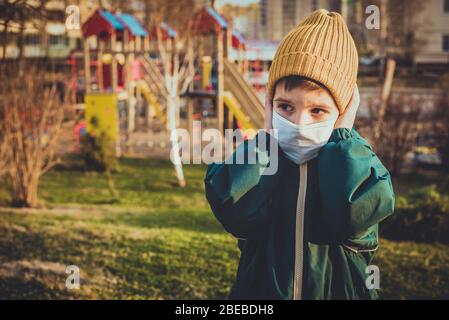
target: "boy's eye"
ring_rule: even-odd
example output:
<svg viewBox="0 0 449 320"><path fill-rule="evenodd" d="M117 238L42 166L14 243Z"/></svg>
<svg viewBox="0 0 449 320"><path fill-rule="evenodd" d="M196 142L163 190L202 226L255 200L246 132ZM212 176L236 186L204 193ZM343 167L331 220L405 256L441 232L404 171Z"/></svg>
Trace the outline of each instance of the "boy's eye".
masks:
<svg viewBox="0 0 449 320"><path fill-rule="evenodd" d="M326 111L328 110L326 110L322 108L321 108L318 107L314 108L310 111L315 115L322 115L328 112Z"/></svg>
<svg viewBox="0 0 449 320"><path fill-rule="evenodd" d="M292 111L293 113L294 108L287 104L280 104L279 103L278 108L285 112L291 113Z"/></svg>

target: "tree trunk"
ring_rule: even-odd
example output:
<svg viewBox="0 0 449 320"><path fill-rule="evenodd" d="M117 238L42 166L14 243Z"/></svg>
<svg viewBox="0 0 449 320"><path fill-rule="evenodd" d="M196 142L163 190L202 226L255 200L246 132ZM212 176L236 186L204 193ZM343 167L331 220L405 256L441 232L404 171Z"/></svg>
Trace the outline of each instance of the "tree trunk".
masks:
<svg viewBox="0 0 449 320"><path fill-rule="evenodd" d="M35 174L31 174L15 178L11 178L11 187L12 205L15 207L36 207L38 203L38 178ZM18 174L18 172L15 173Z"/></svg>
<svg viewBox="0 0 449 320"><path fill-rule="evenodd" d="M5 60L6 58L6 53L8 42L7 38L8 28L8 21L5 21L5 23L3 32L2 47L3 45L2 60Z"/></svg>
<svg viewBox="0 0 449 320"><path fill-rule="evenodd" d="M176 126L176 111L178 107L179 99L177 96L176 87L172 86L168 101L168 123L170 134L170 138L172 149L172 161L174 165L176 174L178 181L179 186L183 187L187 184L184 177L181 158L179 154L179 145L177 136L176 131L177 127Z"/></svg>

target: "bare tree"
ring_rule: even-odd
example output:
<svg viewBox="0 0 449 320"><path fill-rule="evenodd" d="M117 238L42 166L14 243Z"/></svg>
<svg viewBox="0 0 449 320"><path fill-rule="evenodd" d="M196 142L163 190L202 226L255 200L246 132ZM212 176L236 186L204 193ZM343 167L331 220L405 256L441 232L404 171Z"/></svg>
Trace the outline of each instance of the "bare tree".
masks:
<svg viewBox="0 0 449 320"><path fill-rule="evenodd" d="M194 72L194 62L193 37L192 33L193 25L192 17L194 9L194 1L171 1L151 0L146 3L147 7L147 11L150 15L149 19L150 23L149 29L155 31L158 56L163 68L152 67L153 70L157 69L160 72L156 72L159 82L163 84L163 94L165 98L167 106L166 111L172 149L173 160L176 174L180 186L185 186L185 181L176 133L177 125L177 119L180 107L180 95L186 91L193 80ZM176 31L176 35L169 35L168 28L164 21L170 21L171 25Z"/></svg>
<svg viewBox="0 0 449 320"><path fill-rule="evenodd" d="M423 106L422 99L414 99L404 94L399 96L391 97L387 103L387 108L385 109L382 121L378 121L379 114L377 109L374 105L370 105L371 133L375 131L379 136L374 139L374 146L379 156L393 175L399 176L402 171L407 153L413 150L417 136L425 129L425 123L429 121L427 118L431 113L425 116L426 111L421 107Z"/></svg>
<svg viewBox="0 0 449 320"><path fill-rule="evenodd" d="M3 66L2 74L6 75L9 80L0 86L0 106L2 111L0 121L3 133L3 146L5 155L8 160L7 175L12 196L13 205L35 207L39 202L37 197L39 178L60 160L56 156L56 145L59 138L66 106L58 93L55 82L48 78L47 73L34 66L27 66L26 72L18 72L11 64L7 67Z"/></svg>

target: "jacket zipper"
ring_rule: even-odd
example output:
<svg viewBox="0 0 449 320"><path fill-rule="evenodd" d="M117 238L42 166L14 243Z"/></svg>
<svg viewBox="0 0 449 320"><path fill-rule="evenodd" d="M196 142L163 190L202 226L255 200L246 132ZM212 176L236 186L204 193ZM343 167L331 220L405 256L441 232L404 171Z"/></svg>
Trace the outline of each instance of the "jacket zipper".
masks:
<svg viewBox="0 0 449 320"><path fill-rule="evenodd" d="M295 238L295 270L294 274L293 295L293 300L301 300L302 296L303 264L303 242L304 220L305 200L306 196L307 182L307 162L300 165L300 177L299 190L298 194L296 215Z"/></svg>

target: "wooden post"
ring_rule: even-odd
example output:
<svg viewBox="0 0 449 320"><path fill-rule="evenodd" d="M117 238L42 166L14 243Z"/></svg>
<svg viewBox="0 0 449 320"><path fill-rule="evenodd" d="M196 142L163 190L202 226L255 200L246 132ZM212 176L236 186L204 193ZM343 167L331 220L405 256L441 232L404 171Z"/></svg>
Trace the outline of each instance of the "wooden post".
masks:
<svg viewBox="0 0 449 320"><path fill-rule="evenodd" d="M144 38L144 50L146 54L149 50L150 52L150 46L149 35L145 37Z"/></svg>
<svg viewBox="0 0 449 320"><path fill-rule="evenodd" d="M230 59L229 58L231 53L232 47L232 29L233 28L229 27L225 30L225 41L224 58Z"/></svg>
<svg viewBox="0 0 449 320"><path fill-rule="evenodd" d="M88 41L88 38L85 38L83 41L84 58L85 68L85 83L86 87L85 90L86 94L89 94L91 91L91 82L90 63L90 53Z"/></svg>
<svg viewBox="0 0 449 320"><path fill-rule="evenodd" d="M118 70L117 65L117 61L115 56L117 41L116 43L117 37L116 32L113 32L111 36L111 46L112 62L111 60L112 66L112 79L111 77L112 85L112 92L115 93L117 92ZM118 97L116 94L116 104L115 108L117 115L117 130L118 134L115 146L116 148L116 157L120 157L122 154L121 144L120 125L120 118L118 106ZM127 146L124 147L127 148Z"/></svg>
<svg viewBox="0 0 449 320"><path fill-rule="evenodd" d="M127 31L124 31L124 42L123 44L125 56L125 63L124 68L125 66L126 82L127 97L128 111L128 120L127 131L128 135L134 131L135 123L135 119L134 114L135 116L133 93L133 88L131 78L131 63L134 59L134 53L130 50L130 46L133 41L131 41Z"/></svg>
<svg viewBox="0 0 449 320"><path fill-rule="evenodd" d="M218 83L216 95L217 111L217 125L219 130L223 133L224 125L224 103L223 99L224 83L224 62L223 41L223 37L224 37L222 29L219 29L217 37L217 58L218 66L217 75Z"/></svg>
<svg viewBox="0 0 449 320"><path fill-rule="evenodd" d="M243 65L242 46L243 45L239 44L237 50L237 61L238 69L242 74L243 76Z"/></svg>
<svg viewBox="0 0 449 320"><path fill-rule="evenodd" d="M142 50L142 42L140 36L138 36L135 38L136 48L137 46L136 51L141 52Z"/></svg>
<svg viewBox="0 0 449 320"><path fill-rule="evenodd" d="M187 124L189 135L189 142L190 158L192 161L193 157L193 119L194 103L194 99L193 97L189 97L187 106L188 108L188 113L187 117L188 125Z"/></svg>
<svg viewBox="0 0 449 320"><path fill-rule="evenodd" d="M387 107L392 85L396 65L396 61L393 59L388 59L386 66L386 72L385 79L382 91L381 100L381 105L379 109L378 118L374 130L374 138L377 143L380 137L380 133L385 113Z"/></svg>
<svg viewBox="0 0 449 320"><path fill-rule="evenodd" d="M117 61L115 56L116 52L116 47L117 41L116 43L117 36L116 32L113 32L111 35L111 42L112 62L112 89L113 93L116 93L117 91L118 69L117 66Z"/></svg>
<svg viewBox="0 0 449 320"><path fill-rule="evenodd" d="M97 61L98 74L99 88L100 92L104 92L103 68L102 59L104 47L104 42L98 36L98 49L99 47Z"/></svg>
<svg viewBox="0 0 449 320"><path fill-rule="evenodd" d="M203 59L205 55L204 44L205 35L201 36L199 36L200 38L198 39L197 37L197 43L199 42L198 46L199 58L199 74L200 74L202 78L203 75ZM200 85L201 83L201 89L204 89L202 83L203 85L203 80L201 77ZM192 92L194 89L193 87L193 89Z"/></svg>
<svg viewBox="0 0 449 320"><path fill-rule="evenodd" d="M116 32L111 33L111 46L112 62L111 60L112 66L112 75L111 79L112 83L112 91L113 93L117 93L117 86L118 74L117 61L115 55L116 54L117 36ZM120 121L117 121L118 133L118 135L115 146L116 148L116 157L117 157L121 156L120 135ZM116 105L117 119L119 119L119 117L118 104Z"/></svg>

